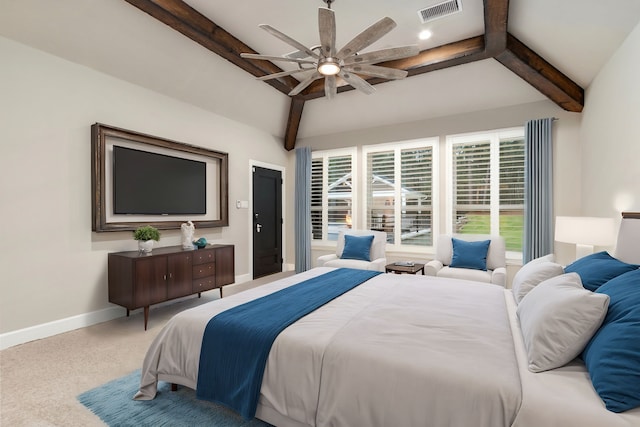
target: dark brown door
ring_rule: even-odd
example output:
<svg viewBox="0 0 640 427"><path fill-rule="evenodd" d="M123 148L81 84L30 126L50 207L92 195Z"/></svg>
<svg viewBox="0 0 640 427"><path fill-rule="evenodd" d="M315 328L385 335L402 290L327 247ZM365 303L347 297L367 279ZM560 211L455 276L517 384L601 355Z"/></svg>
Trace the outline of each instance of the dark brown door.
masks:
<svg viewBox="0 0 640 427"><path fill-rule="evenodd" d="M282 179L280 171L257 167L253 167L253 279L282 271Z"/></svg>

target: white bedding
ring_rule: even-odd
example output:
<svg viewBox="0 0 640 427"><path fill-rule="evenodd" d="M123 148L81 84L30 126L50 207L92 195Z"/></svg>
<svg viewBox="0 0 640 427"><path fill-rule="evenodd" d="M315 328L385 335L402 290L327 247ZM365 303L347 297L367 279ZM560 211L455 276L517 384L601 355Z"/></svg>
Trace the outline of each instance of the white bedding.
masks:
<svg viewBox="0 0 640 427"><path fill-rule="evenodd" d="M266 368L256 417L279 426L326 426L451 425L536 427L541 426L623 426L640 425L640 410L616 415L605 410L580 363L546 373L533 374L528 371L511 292L493 285L421 276L385 274L380 275L305 317L281 333L274 343ZM158 379L196 388L202 334L209 319L221 311L332 269L317 268L310 271L182 312L169 321L152 344L144 361L138 399L154 398ZM517 329L512 338L511 328Z"/></svg>

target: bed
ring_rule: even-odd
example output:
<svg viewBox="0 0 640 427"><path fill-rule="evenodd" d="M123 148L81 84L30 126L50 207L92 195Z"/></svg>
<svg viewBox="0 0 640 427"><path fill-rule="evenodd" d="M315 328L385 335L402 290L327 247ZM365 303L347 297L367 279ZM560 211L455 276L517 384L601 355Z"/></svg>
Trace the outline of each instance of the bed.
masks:
<svg viewBox="0 0 640 427"><path fill-rule="evenodd" d="M535 373L529 370L530 360L521 327L517 299L512 291L495 285L425 276L379 274L300 319L277 336L268 355L255 412L256 417L277 426L327 426L450 425L535 427L542 426L640 426L640 407L617 413L607 410L593 386L583 360L575 359L560 367ZM165 381L196 389L204 330L211 318L224 311L335 270L327 267L321 267L179 313L169 321L151 345L143 362L140 389L134 398L142 400L154 398L158 381ZM640 221L634 216L623 220L621 230L640 236ZM630 246L624 238L617 244L633 253L619 255L630 263L638 256L637 243Z"/></svg>

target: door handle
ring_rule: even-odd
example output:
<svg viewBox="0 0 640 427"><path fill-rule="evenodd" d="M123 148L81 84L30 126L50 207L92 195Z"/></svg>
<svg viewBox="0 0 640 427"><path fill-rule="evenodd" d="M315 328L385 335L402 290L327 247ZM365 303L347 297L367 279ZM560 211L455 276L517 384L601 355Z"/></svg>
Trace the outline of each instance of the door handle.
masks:
<svg viewBox="0 0 640 427"><path fill-rule="evenodd" d="M257 223L256 226L256 232L259 233L261 232L262 225Z"/></svg>

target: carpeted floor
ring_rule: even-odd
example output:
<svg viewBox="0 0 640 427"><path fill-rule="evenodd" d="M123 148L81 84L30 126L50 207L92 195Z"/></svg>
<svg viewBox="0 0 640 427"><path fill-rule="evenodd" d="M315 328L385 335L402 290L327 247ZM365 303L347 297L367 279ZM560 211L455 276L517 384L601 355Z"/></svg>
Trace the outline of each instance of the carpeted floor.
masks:
<svg viewBox="0 0 640 427"><path fill-rule="evenodd" d="M152 307L149 319L148 331L144 331L141 309L132 313L131 317L122 317L118 319L16 346L0 351L0 426L22 427L29 426L45 427L49 426L82 427L105 426L100 419L78 401L76 397L84 392L129 374L140 368L149 345L165 324L175 313L217 299L218 291L202 293L202 298L195 297L157 308ZM294 272L285 272L226 288L224 296L289 275Z"/></svg>
<svg viewBox="0 0 640 427"><path fill-rule="evenodd" d="M267 427L271 425L256 419L247 421L234 412L220 405L196 399L194 391L185 387L180 387L174 393L170 389L170 383L160 382L155 399L148 401L135 401L131 399L138 389L140 378L140 371L138 370L130 374L112 381L81 394L77 399L103 420L107 425L115 427L158 427L165 426L170 427L197 426L236 427Z"/></svg>

